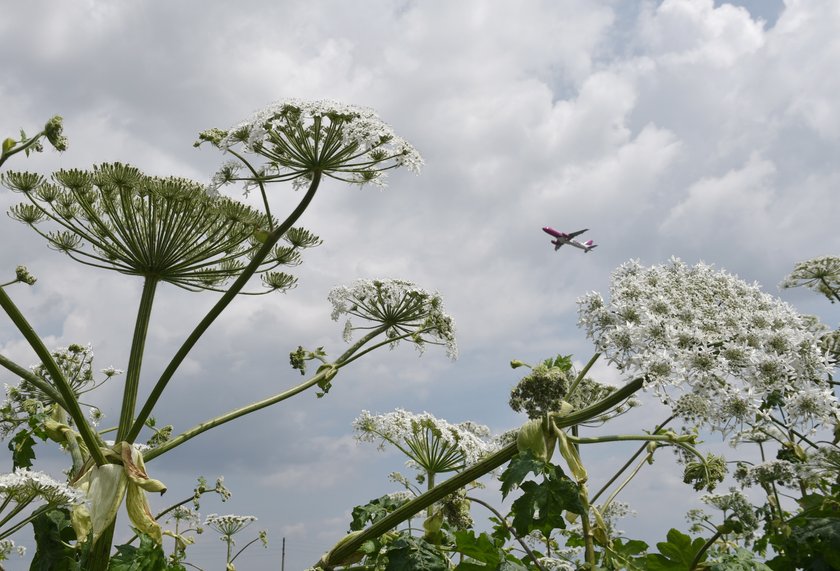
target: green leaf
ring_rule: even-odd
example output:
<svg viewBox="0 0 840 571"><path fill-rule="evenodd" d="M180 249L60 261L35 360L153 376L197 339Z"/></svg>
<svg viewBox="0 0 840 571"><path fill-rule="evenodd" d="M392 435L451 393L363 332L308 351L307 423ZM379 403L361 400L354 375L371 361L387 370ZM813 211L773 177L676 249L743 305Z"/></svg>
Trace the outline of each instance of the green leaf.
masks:
<svg viewBox="0 0 840 571"><path fill-rule="evenodd" d="M419 538L409 537L399 538L387 547L388 563L384 571L446 571L449 567L448 559L434 546Z"/></svg>
<svg viewBox="0 0 840 571"><path fill-rule="evenodd" d="M140 534L140 546L136 547L130 544L120 545L116 547L118 554L110 559L109 571L187 571L184 567L177 563L169 565L166 557L161 546L156 543L152 538L144 534Z"/></svg>
<svg viewBox="0 0 840 571"><path fill-rule="evenodd" d="M491 568L495 569L504 556L504 552L500 553L500 547L485 533L476 536L474 531L470 530L461 530L454 533L455 541L456 545L455 550L460 553L475 560L475 561L486 564ZM459 564L458 570L463 569Z"/></svg>
<svg viewBox="0 0 840 571"><path fill-rule="evenodd" d="M70 521L69 511L62 509L55 509L40 514L32 522L36 546L36 550L30 566L30 571L74 571L78 569L75 550L64 544L74 541L76 537Z"/></svg>
<svg viewBox="0 0 840 571"><path fill-rule="evenodd" d="M34 446L37 442L32 438L31 431L27 430L22 430L15 435L9 442L8 447L12 453L13 465L13 469L22 468L31 468L35 459Z"/></svg>
<svg viewBox="0 0 840 571"><path fill-rule="evenodd" d="M2 146L2 154L4 154L11 150L14 146L15 146L16 142L13 138L7 138L3 141Z"/></svg>
<svg viewBox="0 0 840 571"><path fill-rule="evenodd" d="M547 537L553 529L565 529L566 525L563 515L564 510L583 515L585 510L580 500L580 491L576 483L564 475L548 475L541 484L531 481L524 482L520 487L523 491L523 495L513 502L511 509L514 514L512 526L518 535L523 536L535 530L539 530Z"/></svg>
<svg viewBox="0 0 840 571"><path fill-rule="evenodd" d="M407 498L396 499L388 495L385 495L379 498L371 500L367 505L355 507L352 511L352 521L350 527L350 531L356 531L364 529L369 524L373 524L409 501Z"/></svg>
<svg viewBox="0 0 840 571"><path fill-rule="evenodd" d="M520 485L527 475L533 472L536 476L545 473L547 466L552 466L545 461L535 457L531 451L527 450L517 454L512 458L507 467L500 477L502 483L501 490L504 499L511 490Z"/></svg>
<svg viewBox="0 0 840 571"><path fill-rule="evenodd" d="M668 542L660 542L656 545L660 553L647 555L645 560L650 571L689 571L691 564L699 551L707 542L701 538L697 538L692 541L690 536L683 534L675 529L670 529L667 535ZM706 560L706 553L700 558L700 562Z"/></svg>

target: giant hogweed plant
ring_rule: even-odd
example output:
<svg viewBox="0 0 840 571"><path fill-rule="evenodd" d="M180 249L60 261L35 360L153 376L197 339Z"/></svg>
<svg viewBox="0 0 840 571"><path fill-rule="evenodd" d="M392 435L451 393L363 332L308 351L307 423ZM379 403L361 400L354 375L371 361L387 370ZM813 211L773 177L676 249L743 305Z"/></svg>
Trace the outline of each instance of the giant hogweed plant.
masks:
<svg viewBox="0 0 840 571"><path fill-rule="evenodd" d="M314 566L320 569L579 569L651 569L656 570L837 568L840 527L840 412L832 372L838 360L837 333L736 277L702 264L689 266L676 259L650 268L631 261L614 271L609 301L594 293L579 299L580 325L596 346L596 353L583 369L575 371L569 356L558 356L532 366L513 360L513 368L527 367L531 370L511 391L510 406L530 419L470 466L462 452L456 475L424 491L384 496L356 509L350 532ZM615 520L629 511L617 496L653 462L657 450L674 449L684 468L683 478L713 511L693 510L687 515L694 538L673 528L653 552L645 542L623 536ZM436 442L432 449L451 449L442 429L417 433L422 424L399 411L376 417L364 412L355 425L362 438L397 447L409 458L409 465L427 472L412 442ZM604 434L612 419L638 404L633 396L644 389L658 396L671 412L640 434ZM808 286L834 301L840 292L840 259L820 258L797 265L782 287ZM583 462L585 446L639 440L640 445L612 475L590 473ZM507 463L500 476L502 498L519 491L506 516L485 501L465 496L464 488ZM459 497L461 513L471 501L493 511L491 534L442 518L447 500ZM601 355L631 379L620 387L605 386L585 376ZM700 433L725 435L734 449L735 459L701 451ZM423 528L400 526L426 508ZM712 493L726 479L731 464L733 486L723 493ZM757 447L759 463L745 447ZM391 477L408 489L407 477Z"/></svg>
<svg viewBox="0 0 840 571"><path fill-rule="evenodd" d="M117 426L106 435L96 425L103 412L86 406L82 395L123 372L109 367L97 381L90 351L79 345L50 350L19 309L8 290L16 283L34 284L35 279L22 265L0 289L0 306L40 360L31 370L0 354L0 365L19 379L3 408L2 430L11 440L15 467L31 467L36 439L56 441L70 455L70 485L85 497L69 507L77 547L85 553L87 569L107 569L117 512L125 502L133 528L159 545L163 532L150 510L146 492L163 492L166 485L148 475L146 464L209 430L317 387L319 396L326 394L340 369L377 348L406 342L416 346L445 345L450 356L455 356L454 326L439 297L402 280L362 280L330 293L334 320L347 314L346 340L359 330L359 337L339 356L331 359L321 347L310 351L301 347L291 353L291 365L305 376L307 362L316 361L317 368L306 380L260 401L243 405L187 429L158 425L152 412L193 347L236 296L288 291L297 281L287 270L300 263L302 252L321 243L317 235L294 225L313 200L325 176L352 184L383 184L388 171L401 167L417 172L423 163L418 153L371 110L334 102L289 100L272 104L229 130L213 129L200 133L197 145L208 143L233 157L214 177L210 187L183 178L150 176L125 163L101 164L87 170L61 169L48 176L24 171L5 171L0 176L1 184L24 200L10 209L10 216L30 227L51 248L94 270L111 270L143 281L123 384L121 404L116 414ZM195 325L157 379L143 373L147 337L157 288L167 283L191 292L208 291L218 294L218 301ZM17 152L39 149L44 137L60 150L67 145L55 118L36 137L5 140L0 165ZM273 215L270 197L278 183L288 183L299 192L299 201L283 219ZM261 194L261 210L220 195L220 187L236 183Z"/></svg>

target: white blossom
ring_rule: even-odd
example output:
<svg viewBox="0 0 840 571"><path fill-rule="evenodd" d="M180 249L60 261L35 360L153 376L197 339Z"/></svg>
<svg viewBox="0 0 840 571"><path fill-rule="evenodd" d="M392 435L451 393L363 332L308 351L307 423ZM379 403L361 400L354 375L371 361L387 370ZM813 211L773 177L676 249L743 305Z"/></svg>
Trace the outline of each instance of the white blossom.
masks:
<svg viewBox="0 0 840 571"><path fill-rule="evenodd" d="M359 279L350 286L337 286L330 291L328 298L333 307L332 320L338 320L343 314L348 317L344 327L344 339L349 342L355 329L367 330L383 326L387 337L392 340L392 347L397 345L402 338L413 343L421 352L426 344L443 345L449 357L454 360L457 356L457 346L454 333L455 327L453 318L445 313L442 299L439 294L427 292L408 281L396 279L373 280ZM356 318L373 324L352 326L351 318Z"/></svg>
<svg viewBox="0 0 840 571"><path fill-rule="evenodd" d="M382 450L387 442L396 447L409 457L408 465L428 472L439 473L459 470L476 462L496 448L491 438L489 429L485 426L469 422L453 424L425 412L417 414L401 409L381 415L373 415L367 411L363 411L353 424L356 439L363 442L376 442Z"/></svg>
<svg viewBox="0 0 840 571"><path fill-rule="evenodd" d="M296 99L285 99L273 103L257 111L248 119L227 130L214 129L200 133L200 141L209 141L223 150L230 150L241 145L246 152L260 154L269 160L261 176L263 181L294 180L296 185L302 185L317 171L327 176L348 182L360 184L372 183L383 187L387 170L403 166L418 173L424 162L416 149L399 136L371 109L330 100L307 101ZM236 171L228 163L214 177L212 186L238 179Z"/></svg>
<svg viewBox="0 0 840 571"><path fill-rule="evenodd" d="M44 473L23 468L18 468L13 472L0 475L0 495L17 503L23 503L38 499L45 501L49 505L59 506L76 505L84 502L84 494L64 483L60 483Z"/></svg>
<svg viewBox="0 0 840 571"><path fill-rule="evenodd" d="M691 267L673 258L667 265L645 267L635 260L621 266L613 273L609 303L595 292L579 299L579 323L601 351L624 372L645 377L646 385L667 403L676 404L676 411L722 430L769 419L768 403L789 409L792 421L799 423L825 423L835 418L840 407L824 379L829 370L811 320L799 314L789 305L763 292L755 285L701 263ZM691 400L679 399L685 393L692 395Z"/></svg>

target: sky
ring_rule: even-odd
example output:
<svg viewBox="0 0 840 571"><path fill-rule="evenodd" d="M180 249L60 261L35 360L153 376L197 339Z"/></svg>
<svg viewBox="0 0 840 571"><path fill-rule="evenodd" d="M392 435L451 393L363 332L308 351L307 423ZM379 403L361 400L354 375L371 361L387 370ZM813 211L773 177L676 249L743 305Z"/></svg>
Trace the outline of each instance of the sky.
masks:
<svg viewBox="0 0 840 571"><path fill-rule="evenodd" d="M149 464L149 474L170 486L165 499L153 498L155 510L190 495L196 476L223 477L234 494L227 504L207 497L201 512L251 514L260 518L248 531L269 530L269 548L253 546L236 562L240 569L279 569L282 538L286 540L286 569L304 569L346 532L351 508L395 489L386 475L402 468L402 458L353 441L351 422L362 410L383 413L399 407L459 422L471 419L501 433L526 420L506 406L518 374L507 366L511 358L533 363L556 354L571 354L580 366L594 350L577 325L576 299L590 291L608 292L610 273L628 259L656 265L676 256L691 264L703 261L736 274L836 326L836 309L806 291L776 289L797 261L840 252L839 162L840 6L835 0L757 0L728 3L713 0L393 1L104 2L3 2L0 22L0 135L36 132L51 115L63 115L70 148L11 160L7 167L43 172L115 161L131 163L149 174L207 180L228 157L209 147L192 148L198 131L234 125L277 98L330 99L370 107L422 153L426 164L420 175L397 171L384 190L326 182L300 223L324 239L295 272L300 284L287 294L237 300L204 336L172 382L155 412L159 424L173 423L177 431L300 382L287 357L299 345L342 353L341 324L330 321L329 289L359 278L399 277L441 294L457 325L460 358L453 362L433 347L420 357L410 346L376 352L341 373L325 399L310 393L205 434ZM91 343L98 367L125 368L141 280L83 267L53 251L25 226L5 218L0 225L0 272L24 263L39 280L33 288L15 286L10 293L49 346ZM682 527L693 496L665 454L623 497L638 513L621 527L653 544L671 527ZM217 298L211 293L191 294L163 285L154 304L141 396L183 340ZM569 231L583 229L600 246L589 254L568 247L554 252L542 225ZM0 320L0 353L22 364L35 359L8 320ZM605 480L631 451L612 446L589 453L590 473ZM664 412L652 404L622 419L616 428L631 433L651 428ZM121 388L117 379L89 397L116 423ZM223 544L204 536L189 559L212 569L223 556ZM299 198L291 188L277 187L269 198L277 216ZM44 449L36 467L59 476L68 461ZM592 374L608 383L621 383L618 373L599 363ZM2 188L0 206L5 211L19 198ZM10 569L28 568L27 558L11 562ZM228 193L255 205L257 197Z"/></svg>

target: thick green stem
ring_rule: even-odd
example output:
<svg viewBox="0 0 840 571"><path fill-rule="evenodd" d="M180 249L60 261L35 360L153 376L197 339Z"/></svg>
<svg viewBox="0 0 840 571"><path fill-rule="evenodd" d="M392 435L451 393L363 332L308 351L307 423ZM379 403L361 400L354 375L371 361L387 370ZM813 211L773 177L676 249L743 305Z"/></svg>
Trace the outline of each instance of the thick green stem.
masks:
<svg viewBox="0 0 840 571"><path fill-rule="evenodd" d="M31 147L37 143L45 134L45 131L42 131L30 139L11 149L0 154L0 166L7 161L10 157Z"/></svg>
<svg viewBox="0 0 840 571"><path fill-rule="evenodd" d="M353 538L343 542L329 554L326 564L319 562L315 567L329 569L329 560L342 561L357 551L365 541L378 537L441 499L483 476L507 462L518 452L516 442L508 445L407 503L375 523ZM621 388L589 407L565 416L557 416L556 421L557 427L566 427L582 423L611 409L619 404L642 388L645 379L641 377L631 381Z"/></svg>
<svg viewBox="0 0 840 571"><path fill-rule="evenodd" d="M64 403L63 407L75 423L84 442L97 465L103 465L107 462L99 447L99 440L90 427L81 409L75 394L47 348L34 330L5 291L0 287L0 307L2 307L35 352L51 378Z"/></svg>
<svg viewBox="0 0 840 571"><path fill-rule="evenodd" d="M703 556L706 552L723 534L721 531L717 531L701 548L697 553L691 563L689 567L689 571L695 571L698 567L701 561Z"/></svg>
<svg viewBox="0 0 840 571"><path fill-rule="evenodd" d="M144 461L149 461L180 445L206 431L261 409L275 404L306 390L324 379L332 370L325 369L308 380L288 390L273 396L234 410L199 424L187 430L163 444L144 453Z"/></svg>
<svg viewBox="0 0 840 571"><path fill-rule="evenodd" d="M596 352L590 359L574 380L568 390L565 398L568 399L573 394L577 387L591 368L595 363L602 353Z"/></svg>
<svg viewBox="0 0 840 571"><path fill-rule="evenodd" d="M157 276L146 276L145 278L136 320L130 353L124 388L122 405L116 439L117 443L124 440L132 425L139 386L142 363L144 351L155 293L158 281Z"/></svg>
<svg viewBox="0 0 840 571"><path fill-rule="evenodd" d="M300 217L312 201L319 185L321 178L321 172L314 172L312 181L304 197L295 209L280 226L270 233L266 241L257 252L254 257L231 286L191 333L177 352L153 388L131 428L125 436L126 440L133 442L139 434L145 422L150 415L168 383L190 351L215 320L243 288L265 259L272 251L274 246Z"/></svg>

